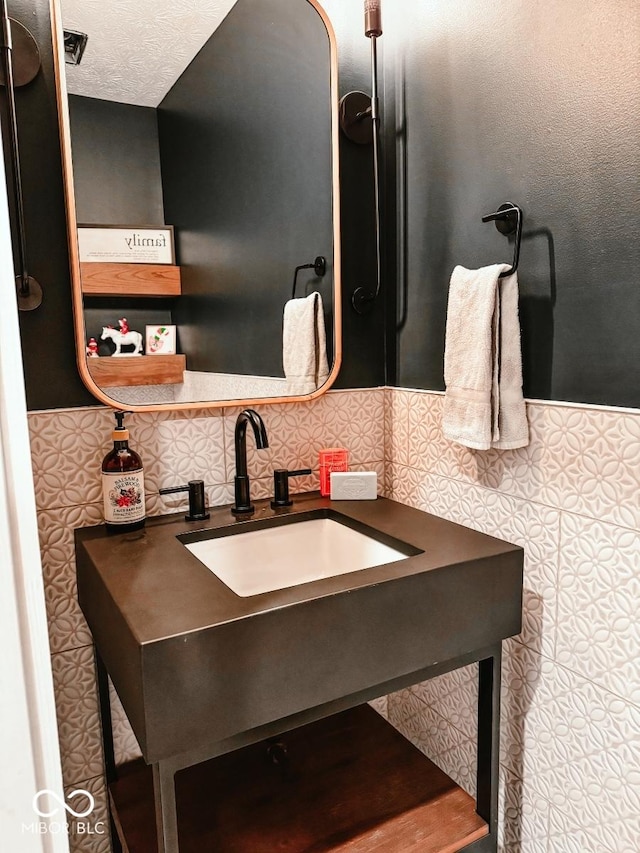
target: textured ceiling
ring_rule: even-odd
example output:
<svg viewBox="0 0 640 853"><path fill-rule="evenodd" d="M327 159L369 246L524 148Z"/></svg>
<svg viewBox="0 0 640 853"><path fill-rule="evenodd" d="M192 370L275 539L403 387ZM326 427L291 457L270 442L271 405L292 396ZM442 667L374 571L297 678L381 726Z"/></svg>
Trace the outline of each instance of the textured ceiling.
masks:
<svg viewBox="0 0 640 853"><path fill-rule="evenodd" d="M211 34L235 4L237 0L62 0L62 17L64 28L84 32L89 38L80 66L66 65L67 90L73 94L146 106L156 107Z"/></svg>

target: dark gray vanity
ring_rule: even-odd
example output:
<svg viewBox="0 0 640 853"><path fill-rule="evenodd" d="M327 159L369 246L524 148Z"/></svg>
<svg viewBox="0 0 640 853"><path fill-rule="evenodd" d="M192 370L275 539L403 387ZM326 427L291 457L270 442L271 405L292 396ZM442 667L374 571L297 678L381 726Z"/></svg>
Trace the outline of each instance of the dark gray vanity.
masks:
<svg viewBox="0 0 640 853"><path fill-rule="evenodd" d="M333 502L312 494L298 497L291 508L272 510L268 501L258 502L250 520L236 520L226 507L212 509L210 521L187 523L181 515L149 519L143 532L113 536L102 526L76 531L79 600L94 637L100 667L111 676L147 762L153 766L160 853L178 853L178 836L173 775L179 770L320 719L474 661L480 661L477 812L488 825L485 836L464 849L476 851L496 851L498 750L501 641L520 632L523 554L520 548L389 500ZM404 552L400 560L256 595L238 596L184 546L193 539L222 538L277 525L283 529L311 518L328 518Z"/></svg>

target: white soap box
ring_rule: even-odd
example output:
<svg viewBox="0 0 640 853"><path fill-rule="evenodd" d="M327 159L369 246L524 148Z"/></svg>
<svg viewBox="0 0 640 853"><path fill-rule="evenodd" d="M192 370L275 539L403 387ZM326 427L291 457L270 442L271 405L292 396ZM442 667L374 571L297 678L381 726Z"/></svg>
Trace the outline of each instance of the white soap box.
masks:
<svg viewBox="0 0 640 853"><path fill-rule="evenodd" d="M331 472L330 477L330 500L375 500L377 496L377 473L373 471L361 472Z"/></svg>

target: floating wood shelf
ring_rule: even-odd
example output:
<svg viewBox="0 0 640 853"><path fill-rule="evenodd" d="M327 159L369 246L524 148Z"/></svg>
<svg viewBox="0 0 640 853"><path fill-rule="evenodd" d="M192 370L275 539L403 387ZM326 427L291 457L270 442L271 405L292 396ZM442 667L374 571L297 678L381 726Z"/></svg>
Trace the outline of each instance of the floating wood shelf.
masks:
<svg viewBox="0 0 640 853"><path fill-rule="evenodd" d="M173 384L183 383L183 373L186 368L186 356L178 354L172 355L133 356L86 358L89 371L96 384L102 387L118 387L148 385Z"/></svg>
<svg viewBox="0 0 640 853"><path fill-rule="evenodd" d="M93 263L80 263L82 288L83 294L95 296L164 297L181 295L181 287L180 266L161 264Z"/></svg>
<svg viewBox="0 0 640 853"><path fill-rule="evenodd" d="M268 743L261 742L182 771L176 775L180 853L274 853L303 853L310 850L323 853L454 853L488 834L488 825L475 812L475 801L368 706L361 706L286 733L269 754ZM157 853L152 773L142 760L119 767L118 778L109 788L112 815L126 853Z"/></svg>

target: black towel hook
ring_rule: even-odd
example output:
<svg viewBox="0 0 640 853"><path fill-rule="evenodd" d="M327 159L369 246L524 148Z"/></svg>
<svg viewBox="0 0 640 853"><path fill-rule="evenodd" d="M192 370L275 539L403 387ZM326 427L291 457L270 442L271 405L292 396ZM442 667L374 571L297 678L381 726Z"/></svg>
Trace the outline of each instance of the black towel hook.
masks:
<svg viewBox="0 0 640 853"><path fill-rule="evenodd" d="M519 260L523 221L523 214L521 208L517 205L509 202L500 205L496 212L482 217L482 222L495 221L496 228L501 233L507 236L515 233L515 237L514 254L512 266L509 270L500 273L500 278L509 276L515 273L517 269Z"/></svg>
<svg viewBox="0 0 640 853"><path fill-rule="evenodd" d="M292 299L296 297L297 276L300 270L313 268L316 276L321 277L326 274L326 259L322 256L317 256L313 263L304 264L296 267L295 269L292 292Z"/></svg>

